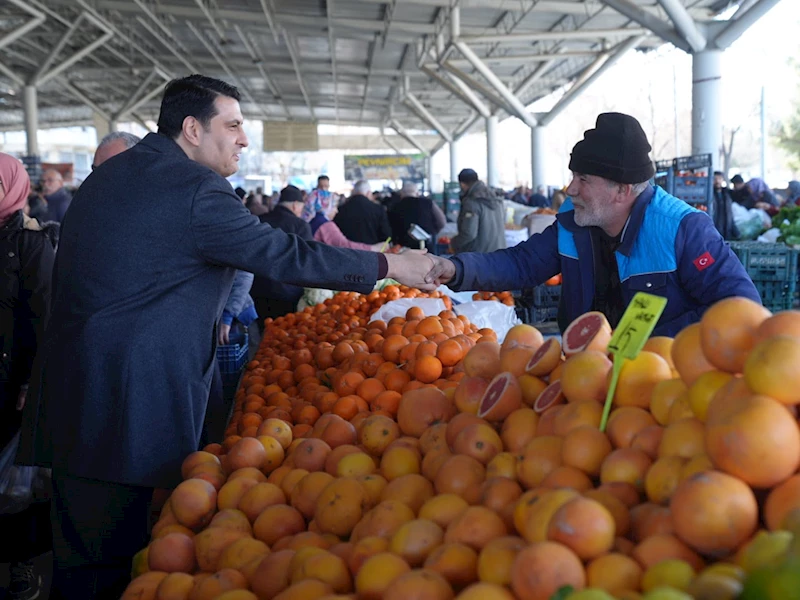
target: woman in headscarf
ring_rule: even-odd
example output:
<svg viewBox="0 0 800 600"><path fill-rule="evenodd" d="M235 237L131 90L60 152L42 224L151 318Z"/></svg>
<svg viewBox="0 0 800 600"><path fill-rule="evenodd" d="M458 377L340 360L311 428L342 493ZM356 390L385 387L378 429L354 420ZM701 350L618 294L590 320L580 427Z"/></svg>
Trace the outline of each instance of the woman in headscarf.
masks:
<svg viewBox="0 0 800 600"><path fill-rule="evenodd" d="M762 203L771 207L778 207L779 203L772 191L763 179L757 178L752 178L747 184L750 193L756 204ZM767 207L756 206L759 208L763 208L767 211Z"/></svg>
<svg viewBox="0 0 800 600"><path fill-rule="evenodd" d="M16 450L16 440L22 424L22 410L37 348L42 336L49 309L51 276L55 253L47 229L57 229L57 225L42 226L23 212L30 190L29 177L22 164L12 156L0 152L0 273L0 343L2 350L0 357L0 452ZM14 540L14 544L4 544L0 550L0 562L11 563L10 597L36 597L42 580L33 567L32 559L50 549L49 503L38 502L15 514L0 514L0 530L6 540Z"/></svg>
<svg viewBox="0 0 800 600"><path fill-rule="evenodd" d="M789 182L787 192L787 198L786 205L796 205L800 206L800 181L794 180Z"/></svg>
<svg viewBox="0 0 800 600"><path fill-rule="evenodd" d="M338 211L338 205L335 196L326 190L315 190L306 197L305 206L302 215L308 221L311 228L314 240L333 246L338 247L371 251L382 251L384 244L380 243L373 245L352 241L347 238L333 221Z"/></svg>

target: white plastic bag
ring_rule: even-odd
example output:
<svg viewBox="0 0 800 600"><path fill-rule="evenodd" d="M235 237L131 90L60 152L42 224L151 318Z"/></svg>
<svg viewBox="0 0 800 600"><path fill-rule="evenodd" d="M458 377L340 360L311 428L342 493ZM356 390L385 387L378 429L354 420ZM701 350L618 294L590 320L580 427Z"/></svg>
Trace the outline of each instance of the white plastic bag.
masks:
<svg viewBox="0 0 800 600"><path fill-rule="evenodd" d="M453 311L460 315L465 315L478 329L488 327L494 330L497 335L499 343L503 341L509 329L516 325L521 324L521 322L517 316L514 308L495 301L472 301L455 306Z"/></svg>
<svg viewBox="0 0 800 600"><path fill-rule="evenodd" d="M19 466L14 464L20 433L18 432L4 448L0 449L0 514L6 515L19 513L30 505L34 498L34 490L39 467Z"/></svg>
<svg viewBox="0 0 800 600"><path fill-rule="evenodd" d="M438 298L401 298L388 302L383 305L374 313L370 316L370 321L381 320L388 323L390 319L397 316L404 317L406 313L410 308L415 306L421 308L426 316L434 316L446 309L444 302Z"/></svg>

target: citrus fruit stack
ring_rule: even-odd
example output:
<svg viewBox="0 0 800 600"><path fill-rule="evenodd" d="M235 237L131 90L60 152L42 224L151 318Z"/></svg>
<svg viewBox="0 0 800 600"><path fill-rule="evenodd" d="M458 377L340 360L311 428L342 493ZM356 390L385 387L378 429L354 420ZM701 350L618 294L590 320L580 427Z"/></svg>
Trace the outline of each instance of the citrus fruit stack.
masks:
<svg viewBox="0 0 800 600"><path fill-rule="evenodd" d="M184 481L172 492L153 531L151 544L139 554L127 598L486 598L621 598L785 598L800 559L793 553L800 545L800 432L796 408L800 398L800 313L789 311L774 316L747 299L722 300L673 339L651 337L641 355L623 366L606 432L598 430L612 364L604 350L612 331L600 313L585 314L565 330L563 346L526 324L512 328L503 342L446 311L430 318L410 310L405 318L374 326L329 315L362 304L354 294L274 323L239 393L237 414L224 442L188 456L183 466Z"/></svg>
<svg viewBox="0 0 800 600"><path fill-rule="evenodd" d="M495 301L500 302L508 306L514 306L515 302L511 291L494 292L486 291L480 291L482 292L477 292L472 295L472 300L477 301Z"/></svg>

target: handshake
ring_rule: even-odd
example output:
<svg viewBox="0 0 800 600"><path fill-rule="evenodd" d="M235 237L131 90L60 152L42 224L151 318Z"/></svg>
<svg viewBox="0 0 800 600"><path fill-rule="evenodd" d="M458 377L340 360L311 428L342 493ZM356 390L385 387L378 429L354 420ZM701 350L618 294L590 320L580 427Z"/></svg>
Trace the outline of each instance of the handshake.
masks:
<svg viewBox="0 0 800 600"><path fill-rule="evenodd" d="M455 266L450 260L430 254L425 250L408 250L400 254L387 254L388 270L387 276L405 285L425 291L432 291L442 284L448 283L455 275Z"/></svg>

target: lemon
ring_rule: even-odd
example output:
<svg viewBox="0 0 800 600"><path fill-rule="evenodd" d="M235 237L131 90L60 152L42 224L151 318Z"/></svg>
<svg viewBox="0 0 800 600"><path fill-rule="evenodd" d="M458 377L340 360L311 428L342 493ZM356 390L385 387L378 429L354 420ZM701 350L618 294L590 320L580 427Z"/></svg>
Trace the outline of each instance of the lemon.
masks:
<svg viewBox="0 0 800 600"><path fill-rule="evenodd" d="M785 531L766 532L762 530L743 548L737 557L737 564L748 573L765 566L774 564L784 556L792 540L792 534Z"/></svg>
<svg viewBox="0 0 800 600"><path fill-rule="evenodd" d="M668 559L660 562L652 566L645 571L642 580L642 591L647 592L660 587L669 587L681 590L685 590L694 578L695 573L692 567L685 561L674 559Z"/></svg>
<svg viewBox="0 0 800 600"><path fill-rule="evenodd" d="M645 594L642 598L642 600L693 600L691 596L680 590L669 587L658 587Z"/></svg>
<svg viewBox="0 0 800 600"><path fill-rule="evenodd" d="M738 579L719 572L711 572L705 571L693 580L686 591L696 600L736 600L743 589L743 583Z"/></svg>
<svg viewBox="0 0 800 600"><path fill-rule="evenodd" d="M740 600L800 600L800 557L790 557L779 564L762 567L749 573L744 582L742 593L739 597Z"/></svg>
<svg viewBox="0 0 800 600"><path fill-rule="evenodd" d="M699 575L701 576L708 574L714 574L723 576L741 581L743 581L745 577L745 572L741 567L731 563L722 562L718 563L715 563L705 568Z"/></svg>
<svg viewBox="0 0 800 600"><path fill-rule="evenodd" d="M596 588L587 588L579 591L574 592L567 597L567 600L614 600L614 597L610 595L604 590Z"/></svg>

